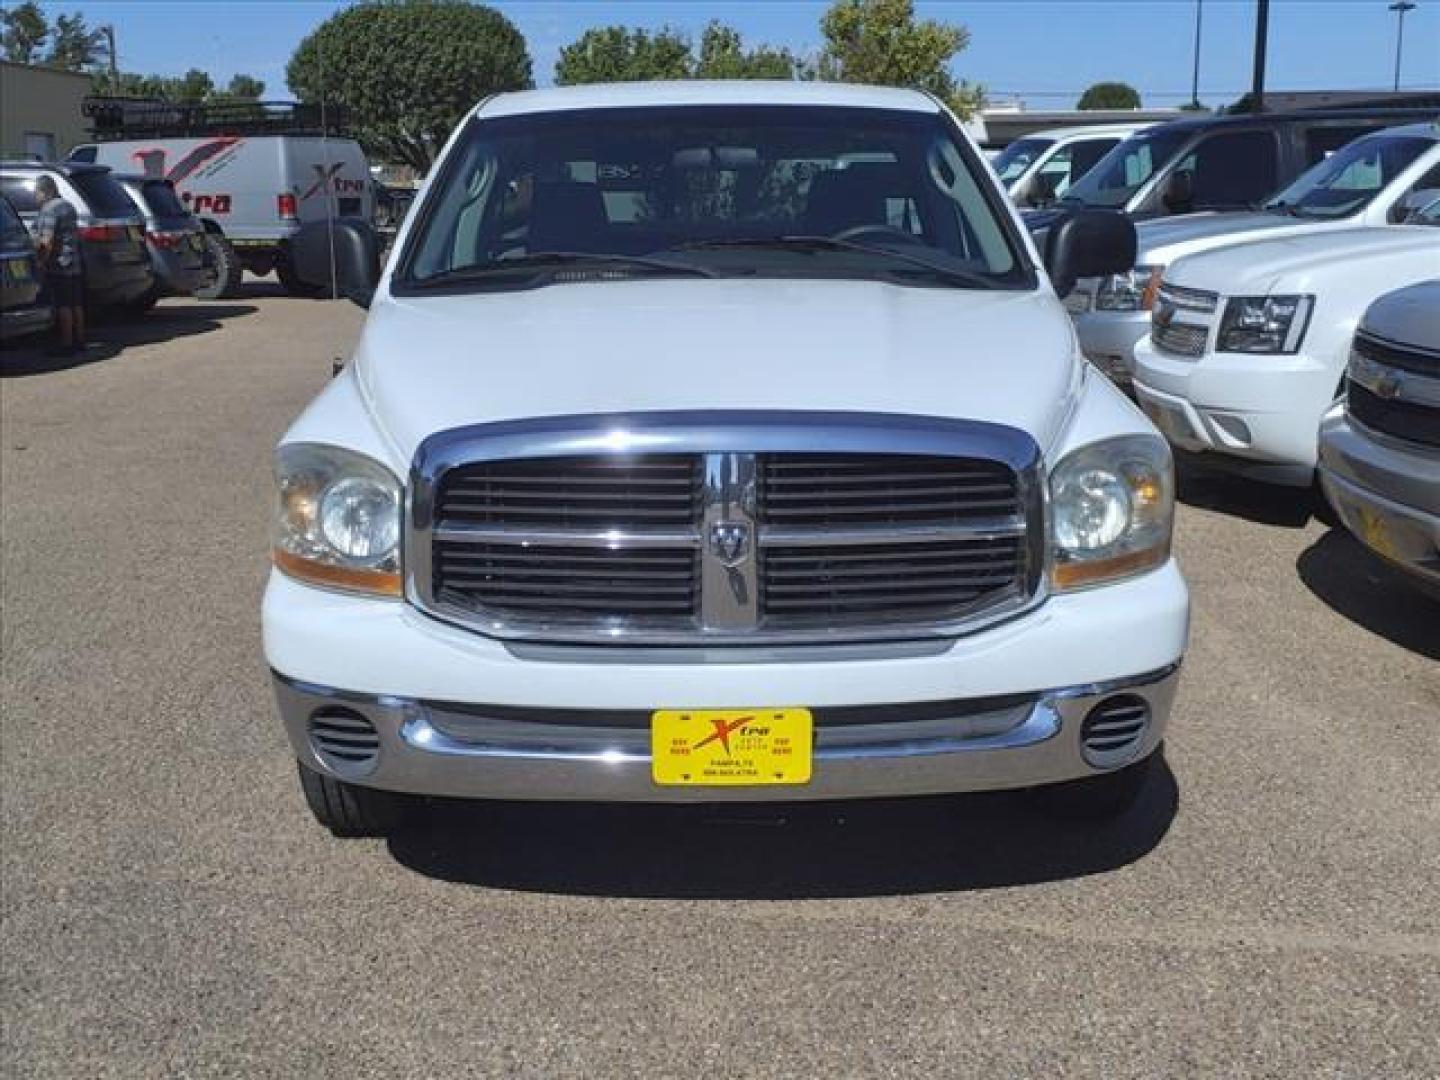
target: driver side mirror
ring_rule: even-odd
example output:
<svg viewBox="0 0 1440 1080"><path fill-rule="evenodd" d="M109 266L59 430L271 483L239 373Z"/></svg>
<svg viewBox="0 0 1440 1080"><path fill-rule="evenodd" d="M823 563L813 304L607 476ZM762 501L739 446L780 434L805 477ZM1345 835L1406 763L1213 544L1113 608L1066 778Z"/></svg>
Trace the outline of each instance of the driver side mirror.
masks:
<svg viewBox="0 0 1440 1080"><path fill-rule="evenodd" d="M1018 201L1027 206L1039 208L1048 206L1055 201L1059 178L1058 174L1039 172L1030 177L1025 183L1020 193Z"/></svg>
<svg viewBox="0 0 1440 1080"><path fill-rule="evenodd" d="M1192 212L1194 201L1194 173L1188 169L1172 172L1166 179L1161 190L1161 199L1167 210L1173 214L1182 214Z"/></svg>
<svg viewBox="0 0 1440 1080"><path fill-rule="evenodd" d="M1044 262L1056 292L1061 299L1070 294L1079 278L1100 277L1129 273L1134 266L1137 254L1137 238L1133 223L1122 213L1105 210L1078 210L1064 214L1050 226L1046 239Z"/></svg>
<svg viewBox="0 0 1440 1080"><path fill-rule="evenodd" d="M380 277L379 239L370 223L355 217L312 222L301 227L291 238L289 245L292 269L301 281L329 295L343 296L362 307L369 307Z"/></svg>

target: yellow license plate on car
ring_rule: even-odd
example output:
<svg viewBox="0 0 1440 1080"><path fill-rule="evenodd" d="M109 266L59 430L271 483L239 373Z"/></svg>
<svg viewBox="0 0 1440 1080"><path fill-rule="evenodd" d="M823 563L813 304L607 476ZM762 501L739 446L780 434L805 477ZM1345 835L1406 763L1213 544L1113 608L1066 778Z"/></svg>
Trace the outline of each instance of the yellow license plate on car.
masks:
<svg viewBox="0 0 1440 1080"><path fill-rule="evenodd" d="M1366 508L1360 508L1358 513L1362 538L1371 549L1384 556L1393 559L1397 557L1396 546L1385 518Z"/></svg>
<svg viewBox="0 0 1440 1080"><path fill-rule="evenodd" d="M9 278L16 281L26 282L32 279L32 272L28 261L16 260L6 261L6 270Z"/></svg>
<svg viewBox="0 0 1440 1080"><path fill-rule="evenodd" d="M813 720L809 710L801 708L738 710L665 710L651 714L652 778L657 785L733 786L794 785L809 783L812 768Z"/></svg>

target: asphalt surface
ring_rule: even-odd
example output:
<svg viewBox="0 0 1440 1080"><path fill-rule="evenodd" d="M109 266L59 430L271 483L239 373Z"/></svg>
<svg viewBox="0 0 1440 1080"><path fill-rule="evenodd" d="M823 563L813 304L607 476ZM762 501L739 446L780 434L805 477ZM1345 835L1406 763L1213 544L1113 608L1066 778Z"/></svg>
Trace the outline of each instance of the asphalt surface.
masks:
<svg viewBox="0 0 1440 1080"><path fill-rule="evenodd" d="M3 806L3 1072L6 1077L261 1076L1234 1076L1437 1077L1440 1059L1440 606L1409 590L1290 494L1187 474L1176 545L1194 594L1193 638L1163 771L1132 815L1108 829L1054 824L1008 794L713 816L685 809L441 805L390 841L335 841L304 810L261 658L257 608L267 565L270 447L355 339L363 313L348 304L285 299L251 285L253 295L231 303L166 303L142 326L103 330L113 346L66 370L31 352L3 352L3 552Z"/></svg>

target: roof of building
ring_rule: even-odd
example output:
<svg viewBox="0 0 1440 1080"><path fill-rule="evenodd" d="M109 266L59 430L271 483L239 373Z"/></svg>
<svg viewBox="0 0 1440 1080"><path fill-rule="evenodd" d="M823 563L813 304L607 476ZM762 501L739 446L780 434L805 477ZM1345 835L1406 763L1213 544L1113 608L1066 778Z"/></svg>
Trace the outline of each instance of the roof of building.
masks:
<svg viewBox="0 0 1440 1080"><path fill-rule="evenodd" d="M748 80L724 81L687 80L634 83L610 83L540 89L501 94L480 103L474 114L487 117L597 108L703 105L796 105L874 108L935 113L940 107L934 98L915 90L827 82Z"/></svg>

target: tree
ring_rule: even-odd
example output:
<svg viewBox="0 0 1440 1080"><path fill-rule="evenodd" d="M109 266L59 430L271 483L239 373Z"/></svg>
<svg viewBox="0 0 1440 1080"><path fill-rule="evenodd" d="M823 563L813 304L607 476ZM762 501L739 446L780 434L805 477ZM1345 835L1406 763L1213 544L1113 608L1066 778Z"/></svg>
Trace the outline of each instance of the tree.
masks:
<svg viewBox="0 0 1440 1080"><path fill-rule="evenodd" d="M0 36L0 43L3 47L4 60L22 64L31 64L37 61L50 33L49 23L42 9L32 0L0 11L0 27L4 28Z"/></svg>
<svg viewBox="0 0 1440 1080"><path fill-rule="evenodd" d="M693 70L690 42L683 35L667 27L652 35L643 29L629 29L620 25L589 29L576 41L560 50L554 73L557 85L570 85L599 82L642 81L691 78Z"/></svg>
<svg viewBox="0 0 1440 1080"><path fill-rule="evenodd" d="M217 95L233 100L256 101L263 97L266 85L264 81L247 74L236 74L231 79L223 95Z"/></svg>
<svg viewBox="0 0 1440 1080"><path fill-rule="evenodd" d="M1110 81L1093 84L1082 95L1077 104L1078 110L1100 110L1109 109L1132 110L1141 108L1141 97L1135 89L1126 83Z"/></svg>
<svg viewBox="0 0 1440 1080"><path fill-rule="evenodd" d="M355 135L376 156L426 171L458 120L481 99L494 92L530 88L532 68L524 38L509 20L491 8L457 0L369 0L334 14L301 42L286 68L289 87L304 102L329 102L346 108Z"/></svg>
<svg viewBox="0 0 1440 1080"><path fill-rule="evenodd" d="M106 42L104 30L89 28L83 15L77 12L70 15L58 14L52 32L52 42L45 61L47 65L73 71L85 71L97 65L106 53Z"/></svg>
<svg viewBox="0 0 1440 1080"><path fill-rule="evenodd" d="M695 69L695 77L710 79L774 79L787 80L797 78L801 66L796 57L787 49L762 45L747 51L744 47L740 33L716 20L709 23L702 34Z"/></svg>
<svg viewBox="0 0 1440 1080"><path fill-rule="evenodd" d="M825 41L815 72L820 79L858 83L910 87L930 92L966 117L983 103L984 89L953 77L949 69L951 59L969 45L969 31L962 26L915 18L913 0L837 0L822 18L821 28Z"/></svg>

